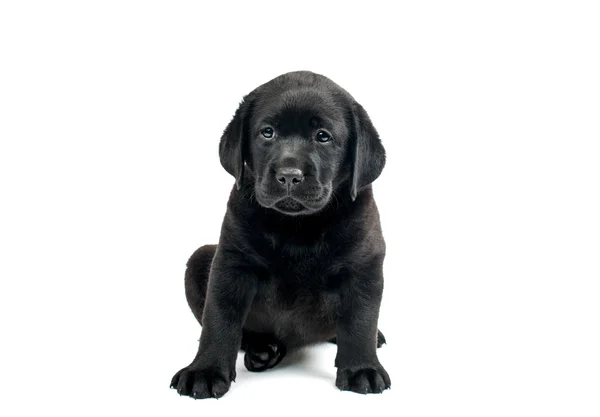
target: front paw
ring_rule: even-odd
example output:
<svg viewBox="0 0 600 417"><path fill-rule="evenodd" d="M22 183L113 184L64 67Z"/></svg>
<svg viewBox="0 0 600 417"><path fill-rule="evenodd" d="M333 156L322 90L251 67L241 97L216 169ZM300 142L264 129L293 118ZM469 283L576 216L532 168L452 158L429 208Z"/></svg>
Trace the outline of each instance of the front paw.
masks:
<svg viewBox="0 0 600 417"><path fill-rule="evenodd" d="M344 368L338 368L336 382L336 386L341 390L351 391L364 394L371 393L380 393L391 387L391 381L389 375L381 365L379 365L374 367L368 366L356 369Z"/></svg>
<svg viewBox="0 0 600 417"><path fill-rule="evenodd" d="M173 376L170 387L176 389L179 394L189 396L196 399L213 398L220 398L229 390L231 383L235 378L235 374L229 375L214 367L200 368L189 366L182 369Z"/></svg>

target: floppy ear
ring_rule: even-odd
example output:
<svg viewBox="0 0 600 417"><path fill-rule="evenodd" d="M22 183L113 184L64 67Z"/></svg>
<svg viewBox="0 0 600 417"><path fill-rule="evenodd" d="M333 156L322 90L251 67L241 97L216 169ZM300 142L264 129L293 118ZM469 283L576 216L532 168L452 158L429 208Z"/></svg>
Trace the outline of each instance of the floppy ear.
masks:
<svg viewBox="0 0 600 417"><path fill-rule="evenodd" d="M378 134L367 113L360 104L353 102L353 138L350 144L350 152L352 164L351 183L351 197L354 202L358 192L361 188L371 183L378 178L384 168L386 156L385 151Z"/></svg>
<svg viewBox="0 0 600 417"><path fill-rule="evenodd" d="M236 178L236 183L237 189L240 189L244 172L244 163L246 159L246 151L248 143L248 125L252 101L249 94L243 98L231 121L226 128L220 140L219 149L219 154L221 163L225 170Z"/></svg>

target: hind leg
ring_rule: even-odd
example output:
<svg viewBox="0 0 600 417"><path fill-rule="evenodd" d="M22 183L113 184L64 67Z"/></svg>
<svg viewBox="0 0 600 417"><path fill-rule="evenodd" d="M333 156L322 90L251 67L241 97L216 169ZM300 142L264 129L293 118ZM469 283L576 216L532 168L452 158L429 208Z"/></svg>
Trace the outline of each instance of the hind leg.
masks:
<svg viewBox="0 0 600 417"><path fill-rule="evenodd" d="M247 330L243 330L241 349L245 351L244 363L246 368L250 371L255 372L261 372L276 366L283 358L286 354L287 350L284 344L277 340L273 335L253 332Z"/></svg>
<svg viewBox="0 0 600 417"><path fill-rule="evenodd" d="M198 322L202 325L202 319L206 296L207 285L212 261L216 251L217 245L204 245L195 251L191 256L187 263L187 268L185 274L185 291L187 302ZM286 354L286 350L285 346L271 335L244 330L242 340L241 347L246 353L244 362L247 369L251 371L259 372L273 367L279 363Z"/></svg>
<svg viewBox="0 0 600 417"><path fill-rule="evenodd" d="M192 254L187 263L187 268L185 274L185 291L187 302L198 322L202 325L202 317L206 296L206 292L211 264L216 251L217 245L204 245L198 249Z"/></svg>
<svg viewBox="0 0 600 417"><path fill-rule="evenodd" d="M185 275L185 292L188 305L201 326L202 321L209 275L212 262L218 245L204 245L195 251L188 260ZM285 346L270 335L243 330L241 349L246 352L244 362L246 367L249 371L258 372L266 370L275 366L282 360L286 353ZM181 371L173 377L171 387L178 387Z"/></svg>

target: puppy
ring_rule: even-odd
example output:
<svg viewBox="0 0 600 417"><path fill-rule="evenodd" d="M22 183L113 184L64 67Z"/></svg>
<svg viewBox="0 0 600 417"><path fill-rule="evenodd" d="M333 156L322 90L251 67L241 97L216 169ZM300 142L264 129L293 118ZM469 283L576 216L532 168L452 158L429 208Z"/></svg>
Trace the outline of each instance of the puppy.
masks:
<svg viewBox="0 0 600 417"><path fill-rule="evenodd" d="M190 365L176 373L170 385L180 393L197 399L224 396L236 376L235 368L238 349L245 350L244 364L249 371L262 371L276 366L289 351L307 345L327 341L337 343L336 385L339 389L363 393L379 393L391 386L390 377L377 358L376 349L386 341L377 327L383 284L383 266L385 246L371 184L381 173L385 163L385 152L377 132L364 109L346 91L324 76L304 71L284 74L257 88L244 98L220 140L219 152L221 164L237 180L230 195L218 245L201 246L189 259L185 276L185 291L189 306L202 327L198 353Z"/></svg>

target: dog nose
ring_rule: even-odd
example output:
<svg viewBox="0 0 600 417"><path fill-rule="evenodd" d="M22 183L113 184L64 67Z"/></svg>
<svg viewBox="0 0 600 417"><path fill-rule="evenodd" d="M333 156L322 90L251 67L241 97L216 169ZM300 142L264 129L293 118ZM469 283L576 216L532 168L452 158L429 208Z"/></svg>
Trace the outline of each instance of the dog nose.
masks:
<svg viewBox="0 0 600 417"><path fill-rule="evenodd" d="M304 178L304 174L303 174L302 170L295 168L281 168L277 170L276 177L277 181L283 185L287 186L288 184L295 185L299 184Z"/></svg>

